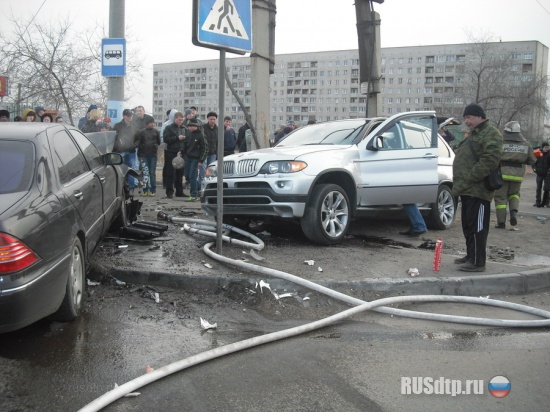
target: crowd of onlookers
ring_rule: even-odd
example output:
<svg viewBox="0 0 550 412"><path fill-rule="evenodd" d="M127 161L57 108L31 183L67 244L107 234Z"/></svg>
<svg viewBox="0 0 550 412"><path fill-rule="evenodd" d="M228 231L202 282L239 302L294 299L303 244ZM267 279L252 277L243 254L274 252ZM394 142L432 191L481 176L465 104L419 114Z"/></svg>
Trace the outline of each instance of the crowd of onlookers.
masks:
<svg viewBox="0 0 550 412"><path fill-rule="evenodd" d="M51 122L63 123L64 121L62 116L49 113L42 106L38 106L33 109L28 108L23 110L21 116L18 115L13 118L13 122L40 122L53 123ZM5 109L0 109L0 122L10 122L10 112Z"/></svg>

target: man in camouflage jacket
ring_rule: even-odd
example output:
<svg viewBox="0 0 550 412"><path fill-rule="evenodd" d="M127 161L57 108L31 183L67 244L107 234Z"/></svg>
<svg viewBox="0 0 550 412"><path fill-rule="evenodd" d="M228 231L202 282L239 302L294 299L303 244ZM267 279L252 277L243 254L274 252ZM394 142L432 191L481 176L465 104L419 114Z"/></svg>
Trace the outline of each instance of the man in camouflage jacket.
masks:
<svg viewBox="0 0 550 412"><path fill-rule="evenodd" d="M494 200L495 204L497 223L496 228L501 229L506 229L507 206L509 203L510 215L510 223L513 227L517 225L517 215L519 208L521 182L522 184L525 172L525 164L532 165L537 161L532 147L524 138L521 133L520 124L516 121L512 121L505 124L503 139L503 152L501 160L501 170L504 183L502 187L495 192Z"/></svg>
<svg viewBox="0 0 550 412"><path fill-rule="evenodd" d="M484 184L484 180L499 163L502 155L502 136L498 130L488 122L483 108L477 104L469 104L464 111L464 124L470 129L469 136L461 142L457 149L453 165L453 194L460 197L461 203L461 209L462 227L466 242L466 257L455 259L455 263L461 264L459 270L470 272L480 272L485 271L486 255L486 246L490 222L490 203L494 196L494 191L488 190ZM473 154L472 149L476 152L478 158Z"/></svg>

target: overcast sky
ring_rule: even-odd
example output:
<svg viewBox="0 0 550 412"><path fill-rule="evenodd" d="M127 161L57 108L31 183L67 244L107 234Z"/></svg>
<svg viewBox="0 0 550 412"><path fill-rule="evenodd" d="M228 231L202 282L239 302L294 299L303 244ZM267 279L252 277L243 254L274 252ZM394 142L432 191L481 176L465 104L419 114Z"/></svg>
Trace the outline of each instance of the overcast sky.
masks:
<svg viewBox="0 0 550 412"><path fill-rule="evenodd" d="M550 0L387 0L382 4L373 4L381 19L381 47L390 47L464 43L469 41L468 32L478 38L484 35L491 35L495 40L510 41L537 40L550 48ZM134 41L127 46L139 48L139 53L144 60L142 93L131 100L127 106L144 105L148 113L152 111L152 64L196 60L219 59L218 51L192 45L192 0L126 0L126 15L127 37L130 32ZM352 49L357 49L356 18L354 0L277 0L276 33L276 54ZM0 0L0 31L2 35L10 32L10 16L30 18L40 10L36 18L42 22L54 21L61 16L70 16L75 28L93 27L100 23L108 28L109 0L96 0L89 2L70 0ZM228 53L227 58L240 56Z"/></svg>

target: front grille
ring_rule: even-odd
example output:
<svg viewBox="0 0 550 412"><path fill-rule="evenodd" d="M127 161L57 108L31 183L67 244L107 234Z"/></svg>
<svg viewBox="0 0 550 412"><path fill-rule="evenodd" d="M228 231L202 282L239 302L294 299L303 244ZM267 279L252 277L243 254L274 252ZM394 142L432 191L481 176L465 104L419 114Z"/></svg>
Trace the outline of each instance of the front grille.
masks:
<svg viewBox="0 0 550 412"><path fill-rule="evenodd" d="M238 175L243 176L248 176L256 174L256 170L258 163L258 159L244 159L246 160L241 160L238 162L237 171L236 171Z"/></svg>
<svg viewBox="0 0 550 412"><path fill-rule="evenodd" d="M234 173L234 162L232 161L224 161L223 164L223 174L227 176L235 174Z"/></svg>

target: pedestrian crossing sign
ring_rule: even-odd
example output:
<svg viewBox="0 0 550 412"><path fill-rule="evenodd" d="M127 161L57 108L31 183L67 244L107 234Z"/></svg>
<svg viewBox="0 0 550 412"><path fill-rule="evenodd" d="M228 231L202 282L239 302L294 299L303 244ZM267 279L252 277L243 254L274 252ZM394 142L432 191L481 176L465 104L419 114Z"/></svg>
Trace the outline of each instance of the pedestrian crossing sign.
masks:
<svg viewBox="0 0 550 412"><path fill-rule="evenodd" d="M193 44L199 46L217 49L221 49L240 54L244 54L252 50L252 0L193 0Z"/></svg>

